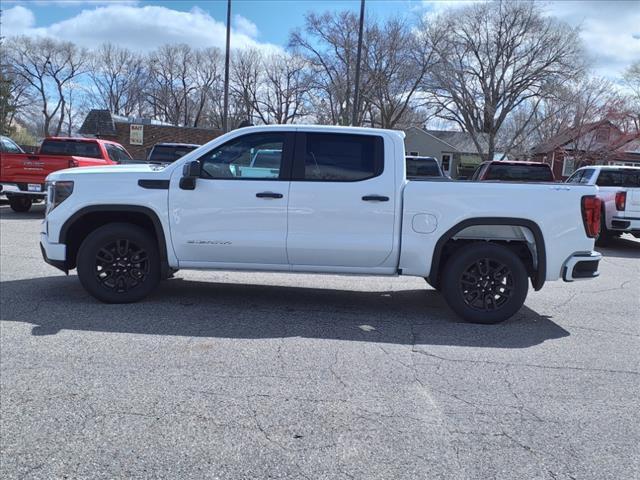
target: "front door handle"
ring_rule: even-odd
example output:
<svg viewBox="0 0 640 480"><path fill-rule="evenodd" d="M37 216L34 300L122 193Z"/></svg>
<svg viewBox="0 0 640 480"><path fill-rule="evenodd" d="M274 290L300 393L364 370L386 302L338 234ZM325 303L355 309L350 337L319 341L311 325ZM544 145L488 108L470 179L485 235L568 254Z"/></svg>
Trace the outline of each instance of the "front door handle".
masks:
<svg viewBox="0 0 640 480"><path fill-rule="evenodd" d="M261 193L256 193L256 197L261 198L283 198L283 195L279 193L269 192L259 192Z"/></svg>
<svg viewBox="0 0 640 480"><path fill-rule="evenodd" d="M364 201L375 201L384 202L389 201L389 197L385 196L377 195L367 195L362 197L363 202Z"/></svg>

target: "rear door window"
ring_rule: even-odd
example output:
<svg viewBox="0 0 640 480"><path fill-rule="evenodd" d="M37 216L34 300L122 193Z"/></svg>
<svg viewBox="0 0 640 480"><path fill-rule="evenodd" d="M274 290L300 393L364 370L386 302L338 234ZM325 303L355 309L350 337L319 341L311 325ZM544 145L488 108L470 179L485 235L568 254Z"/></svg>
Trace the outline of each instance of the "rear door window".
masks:
<svg viewBox="0 0 640 480"><path fill-rule="evenodd" d="M310 181L341 182L360 181L375 177L381 174L383 170L383 137L372 135L338 134L330 133L306 133L300 135L296 143L296 167L295 178Z"/></svg>

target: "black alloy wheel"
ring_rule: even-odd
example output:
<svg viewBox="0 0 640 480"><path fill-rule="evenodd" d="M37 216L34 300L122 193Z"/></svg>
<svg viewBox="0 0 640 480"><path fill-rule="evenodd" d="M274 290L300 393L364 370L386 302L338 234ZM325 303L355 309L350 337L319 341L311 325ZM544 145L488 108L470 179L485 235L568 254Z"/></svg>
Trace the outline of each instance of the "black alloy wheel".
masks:
<svg viewBox="0 0 640 480"><path fill-rule="evenodd" d="M506 303L513 293L513 276L511 271L508 266L494 259L488 258L481 258L469 266L461 275L459 281L459 286L464 302L470 307L485 312L491 312L499 309Z"/></svg>
<svg viewBox="0 0 640 480"><path fill-rule="evenodd" d="M506 246L489 242L476 242L461 247L454 252L443 267L442 274L441 291L450 308L459 316L468 322L487 324L498 323L511 317L522 307L527 295L529 280L527 270L522 259Z"/></svg>
<svg viewBox="0 0 640 480"><path fill-rule="evenodd" d="M95 271L95 275L98 282L105 288L114 290L119 293L125 293L143 283L150 270L148 254L145 250L130 240L124 239L118 239L101 248L96 254Z"/></svg>
<svg viewBox="0 0 640 480"><path fill-rule="evenodd" d="M161 274L160 256L156 239L147 231L133 224L121 223L111 223L95 229L83 241L77 254L77 272L82 285L92 296L106 303L127 303L139 301L151 293L160 282Z"/></svg>

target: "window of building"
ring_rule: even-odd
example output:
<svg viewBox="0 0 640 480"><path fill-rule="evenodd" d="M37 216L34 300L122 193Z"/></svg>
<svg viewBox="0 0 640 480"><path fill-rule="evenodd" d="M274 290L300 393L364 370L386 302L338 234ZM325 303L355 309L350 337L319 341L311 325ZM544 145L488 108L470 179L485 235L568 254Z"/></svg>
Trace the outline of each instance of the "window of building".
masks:
<svg viewBox="0 0 640 480"><path fill-rule="evenodd" d="M574 157L569 156L565 156L564 159L563 165L562 174L563 177L567 177L571 175L575 170L575 161Z"/></svg>

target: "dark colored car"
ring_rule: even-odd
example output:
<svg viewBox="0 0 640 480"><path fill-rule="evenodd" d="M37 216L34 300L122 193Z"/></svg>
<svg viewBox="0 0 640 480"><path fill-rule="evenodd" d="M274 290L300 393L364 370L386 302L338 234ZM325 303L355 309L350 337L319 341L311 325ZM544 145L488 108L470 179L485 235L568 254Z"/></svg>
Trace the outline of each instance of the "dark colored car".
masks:
<svg viewBox="0 0 640 480"><path fill-rule="evenodd" d="M436 159L432 157L414 156L405 156L406 164L406 174L408 179L422 178L443 177L445 176L439 164Z"/></svg>
<svg viewBox="0 0 640 480"><path fill-rule="evenodd" d="M21 147L8 137L4 136L0 136L0 152L5 153L14 153L18 154L25 153Z"/></svg>
<svg viewBox="0 0 640 480"><path fill-rule="evenodd" d="M479 165L470 179L472 181L500 181L523 182L554 182L555 180L551 167L547 163L533 162L509 161L487 161Z"/></svg>
<svg viewBox="0 0 640 480"><path fill-rule="evenodd" d="M153 146L148 156L147 160L148 162L171 163L201 146L196 144L174 143L158 143Z"/></svg>

